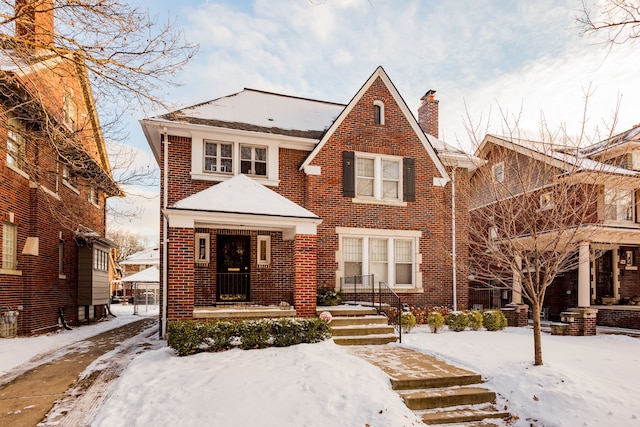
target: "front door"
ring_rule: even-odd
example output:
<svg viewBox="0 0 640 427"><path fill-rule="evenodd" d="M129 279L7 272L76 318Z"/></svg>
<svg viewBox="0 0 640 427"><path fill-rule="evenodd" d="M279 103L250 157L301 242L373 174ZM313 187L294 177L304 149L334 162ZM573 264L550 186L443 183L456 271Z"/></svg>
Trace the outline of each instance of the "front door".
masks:
<svg viewBox="0 0 640 427"><path fill-rule="evenodd" d="M218 235L217 240L217 302L244 302L249 301L250 279L250 236Z"/></svg>
<svg viewBox="0 0 640 427"><path fill-rule="evenodd" d="M602 297L613 297L613 280L612 257L612 251L607 251L595 261L596 267L596 303L602 303Z"/></svg>

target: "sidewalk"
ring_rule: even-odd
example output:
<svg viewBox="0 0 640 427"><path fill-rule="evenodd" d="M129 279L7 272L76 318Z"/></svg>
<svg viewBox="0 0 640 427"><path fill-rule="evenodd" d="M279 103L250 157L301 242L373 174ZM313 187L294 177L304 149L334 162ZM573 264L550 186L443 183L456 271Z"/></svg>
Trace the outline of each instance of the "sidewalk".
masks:
<svg viewBox="0 0 640 427"><path fill-rule="evenodd" d="M57 359L36 367L19 376L8 383L0 386L0 427L33 427L44 419L57 401L74 400L73 406L78 406L78 397L69 394L73 390L86 392L100 377L116 378L122 368L128 361L140 343L131 339L149 330L148 334L153 334L153 325L157 323L156 319L144 318L73 344L69 352ZM79 377L89 365L110 351L114 351L105 366L97 368L84 378ZM80 420L58 419L56 425L82 425ZM48 421L52 422L52 417L62 418L66 414L65 410L48 415ZM82 397L91 401L91 396ZM88 415L84 410L83 417ZM91 410L91 405L86 409Z"/></svg>

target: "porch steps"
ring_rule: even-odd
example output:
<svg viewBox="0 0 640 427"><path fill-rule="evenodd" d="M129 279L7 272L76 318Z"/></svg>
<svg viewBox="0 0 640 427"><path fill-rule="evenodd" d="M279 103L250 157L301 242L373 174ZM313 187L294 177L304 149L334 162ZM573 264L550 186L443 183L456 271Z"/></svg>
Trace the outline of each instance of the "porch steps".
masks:
<svg viewBox="0 0 640 427"><path fill-rule="evenodd" d="M385 316L376 314L376 309L372 307L352 306L337 306L323 307L321 306L317 308L318 314L327 311L332 314L332 320L330 326L333 337L334 343L340 345L381 345L397 341L398 337L395 332L394 328L388 324L388 320Z"/></svg>
<svg viewBox="0 0 640 427"><path fill-rule="evenodd" d="M480 404L492 402L496 397L494 392L481 387L462 387L458 388L449 388L430 390L420 390L400 394L409 409L416 410L440 408L455 406Z"/></svg>

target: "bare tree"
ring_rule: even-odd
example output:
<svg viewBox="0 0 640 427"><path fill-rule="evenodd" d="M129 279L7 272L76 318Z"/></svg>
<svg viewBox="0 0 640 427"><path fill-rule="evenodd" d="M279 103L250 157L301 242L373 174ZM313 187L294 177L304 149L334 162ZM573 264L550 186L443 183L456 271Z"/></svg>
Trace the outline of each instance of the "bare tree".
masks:
<svg viewBox="0 0 640 427"><path fill-rule="evenodd" d="M552 133L543 125L537 141L529 141L516 126L506 129L505 136L488 135L478 142L477 156L484 160L472 177L470 191L470 234L471 280L492 287L511 289L517 300L519 296L531 305L534 334L534 365L543 365L540 316L547 290L558 276L578 268L581 242L591 242L609 207L616 204L616 200L606 200L603 189L613 187L627 179L633 179L636 186L640 186L635 172L596 160L605 157L612 139L594 146L584 134L573 138L563 131ZM598 257L594 251L590 257Z"/></svg>
<svg viewBox="0 0 640 427"><path fill-rule="evenodd" d="M640 1L636 0L603 0L592 10L584 1L579 15L576 19L584 34L597 34L604 33L608 43L613 44L620 44L637 41L640 37Z"/></svg>
<svg viewBox="0 0 640 427"><path fill-rule="evenodd" d="M108 238L118 245L118 248L116 261L121 262L134 253L144 250L148 245L148 239L140 234L131 232L124 230L110 230L106 233Z"/></svg>

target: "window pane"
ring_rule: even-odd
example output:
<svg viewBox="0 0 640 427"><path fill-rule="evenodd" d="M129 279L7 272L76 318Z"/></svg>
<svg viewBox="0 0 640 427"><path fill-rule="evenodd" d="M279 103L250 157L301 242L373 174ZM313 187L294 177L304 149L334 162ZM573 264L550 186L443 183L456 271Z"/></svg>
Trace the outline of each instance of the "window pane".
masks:
<svg viewBox="0 0 640 427"><path fill-rule="evenodd" d="M248 146L241 146L241 159L244 160L251 160L252 158L251 154L252 152L252 147Z"/></svg>
<svg viewBox="0 0 640 427"><path fill-rule="evenodd" d="M359 177L367 177L374 178L374 160L370 159L358 158L356 161L356 175Z"/></svg>
<svg viewBox="0 0 640 427"><path fill-rule="evenodd" d="M374 279L375 283L382 281L388 283L388 263L371 263L370 269L370 273L374 275Z"/></svg>
<svg viewBox="0 0 640 427"><path fill-rule="evenodd" d="M399 183L396 181L383 181L383 198L386 199L398 199L398 189Z"/></svg>
<svg viewBox="0 0 640 427"><path fill-rule="evenodd" d="M372 197L374 194L374 180L366 178L358 178L356 182L356 192L357 196L363 196Z"/></svg>
<svg viewBox="0 0 640 427"><path fill-rule="evenodd" d="M383 175L383 179L399 179L399 174L400 168L399 163L400 162L396 161L382 160Z"/></svg>
<svg viewBox="0 0 640 427"><path fill-rule="evenodd" d="M255 148L255 160L260 161L266 161L266 148Z"/></svg>
<svg viewBox="0 0 640 427"><path fill-rule="evenodd" d="M241 162L241 173L244 174L250 174L251 172L251 161L243 160Z"/></svg>
<svg viewBox="0 0 640 427"><path fill-rule="evenodd" d="M371 262L386 262L388 259L388 248L386 239L369 239L369 248L370 258Z"/></svg>
<svg viewBox="0 0 640 427"><path fill-rule="evenodd" d="M232 145L230 144L221 144L221 151L220 156L222 157L231 158L232 156Z"/></svg>
<svg viewBox="0 0 640 427"><path fill-rule="evenodd" d="M205 145L205 155L208 156L214 156L214 158L217 154L217 144L208 142Z"/></svg>
<svg viewBox="0 0 640 427"><path fill-rule="evenodd" d="M412 243L410 240L395 240L395 261L398 263L412 263L412 249L411 251Z"/></svg>
<svg viewBox="0 0 640 427"><path fill-rule="evenodd" d="M412 264L396 264L396 285L407 285L412 284L412 273L411 275L412 268Z"/></svg>
<svg viewBox="0 0 640 427"><path fill-rule="evenodd" d="M618 205L619 209L618 213L619 217L618 219L624 221L633 221L633 192L630 190L619 190L619 200Z"/></svg>
<svg viewBox="0 0 640 427"><path fill-rule="evenodd" d="M3 226L3 241L2 264L2 269L8 269L13 270L17 268L16 261L16 226L12 224L4 223Z"/></svg>
<svg viewBox="0 0 640 427"><path fill-rule="evenodd" d="M345 262L362 262L362 238L343 238L343 255Z"/></svg>
<svg viewBox="0 0 640 427"><path fill-rule="evenodd" d="M233 172L232 165L232 160L230 159L221 159L220 162L220 172L225 172L229 173Z"/></svg>
<svg viewBox="0 0 640 427"><path fill-rule="evenodd" d="M266 176L266 163L258 162L256 162L255 165L255 172L254 170L255 175Z"/></svg>
<svg viewBox="0 0 640 427"><path fill-rule="evenodd" d="M360 262L345 262L345 271L344 273L345 277L357 276L361 276L362 274L362 263Z"/></svg>
<svg viewBox="0 0 640 427"><path fill-rule="evenodd" d="M216 171L216 159L214 158L209 157L205 158L205 171Z"/></svg>

